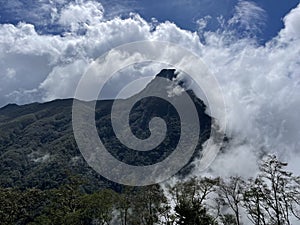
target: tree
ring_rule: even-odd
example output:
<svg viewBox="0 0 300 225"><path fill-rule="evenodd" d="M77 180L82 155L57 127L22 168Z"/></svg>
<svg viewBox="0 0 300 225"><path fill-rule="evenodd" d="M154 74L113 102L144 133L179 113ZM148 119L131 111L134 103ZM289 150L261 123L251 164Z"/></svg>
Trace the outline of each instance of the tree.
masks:
<svg viewBox="0 0 300 225"><path fill-rule="evenodd" d="M116 203L116 210L118 211L118 215L120 220L120 224L123 225L128 225L129 223L129 216L131 215L132 211L131 211L133 200L133 196L135 195L136 189L137 188L126 186L125 186L122 191L123 192L119 194Z"/></svg>
<svg viewBox="0 0 300 225"><path fill-rule="evenodd" d="M18 203L21 196L21 192L17 190L15 190L11 188L7 188L5 189L1 188L0 191L0 218L1 224L7 225L12 224L14 224L17 220L21 210Z"/></svg>
<svg viewBox="0 0 300 225"><path fill-rule="evenodd" d="M266 185L261 179L257 178L256 179L250 178L245 186L247 187L244 192L243 197L243 205L246 210L247 211L249 220L254 224L259 225L268 225L267 221L270 221L270 216L268 212L265 207L266 206L265 201L265 195L263 190L267 189Z"/></svg>
<svg viewBox="0 0 300 225"><path fill-rule="evenodd" d="M130 224L143 225L153 225L159 223L161 224L161 218L166 210L165 205L167 204L167 200L160 186L158 184L139 188L133 197L132 208L132 213L130 217Z"/></svg>
<svg viewBox="0 0 300 225"><path fill-rule="evenodd" d="M44 207L42 215L36 218L33 224L47 224L52 225L65 224L80 225L82 224L80 210L81 204L80 199L81 201L82 192L80 191L80 187L83 182L80 178L74 176L69 178L69 182L63 185L57 189L52 189L47 192L47 196L49 200L49 204Z"/></svg>
<svg viewBox="0 0 300 225"><path fill-rule="evenodd" d="M236 225L236 219L234 215L230 214L222 214L224 215L220 215L220 220L223 225Z"/></svg>
<svg viewBox="0 0 300 225"><path fill-rule="evenodd" d="M212 224L216 224L214 219L208 212L205 202L209 194L215 191L215 188L219 180L217 179L204 178L200 179L193 178L185 182L178 183L173 187L169 188L169 192L172 196L175 203L175 209L177 220L177 224L198 225Z"/></svg>
<svg viewBox="0 0 300 225"><path fill-rule="evenodd" d="M108 225L112 219L113 217L113 212L117 194L113 191L108 189L104 189L104 190L99 191L92 194L85 194L81 199L81 208L80 206L81 213L83 220L86 223L92 224L93 222L97 222L97 224L102 225Z"/></svg>
<svg viewBox="0 0 300 225"><path fill-rule="evenodd" d="M35 219L42 214L43 207L47 204L45 191L43 191L36 189L28 189L23 191L15 189L8 188L6 189L0 189L0 218L1 224L17 224L21 225L24 224L28 224L35 220Z"/></svg>
<svg viewBox="0 0 300 225"><path fill-rule="evenodd" d="M256 179L249 179L249 187L244 196L245 207L250 216L251 220L254 224L272 224L281 225L290 224L290 216L293 215L299 219L299 214L297 211L300 201L299 177L295 177L292 173L283 169L287 166L287 163L279 161L275 155L267 155L262 161L260 167L260 171Z"/></svg>
<svg viewBox="0 0 300 225"><path fill-rule="evenodd" d="M236 224L239 225L241 224L240 219L240 211L242 198L243 194L242 195L244 182L240 177L235 176L237 177L230 177L228 181L222 180L220 180L218 190L219 198L224 201L224 205L227 205L233 211L235 219ZM227 214L227 220L229 216Z"/></svg>

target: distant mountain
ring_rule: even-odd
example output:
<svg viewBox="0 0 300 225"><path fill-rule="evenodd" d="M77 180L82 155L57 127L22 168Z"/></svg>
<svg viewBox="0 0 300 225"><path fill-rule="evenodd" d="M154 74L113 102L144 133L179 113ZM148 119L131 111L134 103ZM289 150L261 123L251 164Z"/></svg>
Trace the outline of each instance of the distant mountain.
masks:
<svg viewBox="0 0 300 225"><path fill-rule="evenodd" d="M17 187L21 188L34 187L45 189L55 188L63 184L69 176L78 175L86 179L87 184L85 188L89 191L101 187L110 187L117 189L118 185L107 180L95 172L85 161L81 155L74 138L72 127L72 108L73 98L63 100L57 100L45 103L35 103L19 106L15 104L10 104L0 109L0 186L5 187ZM160 146L149 152L141 152L130 149L123 145L116 137L112 127L110 114L113 100L99 100L96 105L95 118L100 138L112 155L123 162L134 165L148 165L162 160L167 157L176 146L180 136L180 119L174 107L160 98L150 97L137 102L132 109L129 122L133 133L139 138L146 138L150 135L148 127L148 123L153 116L162 117L167 123L167 135ZM205 104L197 98L192 90L185 90L194 102L198 113L201 130L199 142L194 157L198 155L201 150L202 143L209 138L211 119L205 112ZM173 81L176 76L175 70L168 69L160 72L156 77L163 77L180 86L184 87L184 82ZM151 92L156 90L151 81L143 91ZM181 173L188 172L188 166ZM128 99L118 100L125 103ZM175 95L169 98L176 98Z"/></svg>

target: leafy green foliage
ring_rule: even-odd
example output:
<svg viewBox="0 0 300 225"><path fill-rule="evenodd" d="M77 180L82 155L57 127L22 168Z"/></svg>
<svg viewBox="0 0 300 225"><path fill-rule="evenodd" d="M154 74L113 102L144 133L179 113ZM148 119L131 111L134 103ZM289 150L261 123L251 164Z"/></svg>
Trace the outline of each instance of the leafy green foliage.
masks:
<svg viewBox="0 0 300 225"><path fill-rule="evenodd" d="M81 155L77 147L73 134L71 120L71 110L73 99L57 100L52 102L40 104L36 103L22 106L12 105L8 105L0 110L0 187L24 188L37 188L43 190L57 188L66 183L70 175L80 175L88 180L85 187L87 192L95 191L100 188L110 187L117 190L118 186L102 177L90 168ZM106 103L102 105L97 110L107 107Z"/></svg>
<svg viewBox="0 0 300 225"><path fill-rule="evenodd" d="M8 105L0 110L0 224L37 225L87 225L91 224L152 225L156 224L173 225L183 224L192 225L236 225L241 224L241 212L245 210L250 221L254 224L262 225L273 224L280 225L291 224L291 217L300 220L299 208L300 204L300 178L285 170L287 164L279 161L275 156L269 156L261 162L260 171L257 177L251 178L246 181L239 177L232 177L228 179L214 178L193 178L182 181L163 189L158 184L146 187L125 187L106 180L90 168L81 155L76 145L72 130L71 119L72 99L54 101L42 104L36 103L22 106ZM148 165L162 160L170 154L168 147L176 146L180 132L180 125L176 111L171 106L156 98L148 98L139 102L133 107L129 122L133 133L140 138L147 138L150 134L148 125L151 118L158 116L167 121L168 132L163 143L154 151L138 153L125 147L115 138L110 119L110 112L113 101L107 100L97 102L95 118L99 135L111 153L120 160L133 165ZM205 106L201 100L196 97L192 91L187 91L194 102L200 119L201 131L197 148L193 157L197 157L201 151L201 145L209 136L210 132L211 118L205 114ZM160 75L171 79L175 75L173 70L163 70ZM181 178L185 178L191 167L187 165L180 173Z"/></svg>
<svg viewBox="0 0 300 225"><path fill-rule="evenodd" d="M202 225L211 224L217 224L212 216L208 213L206 204L206 200L211 193L215 191L216 186L220 180L216 179L211 179L207 178L199 179L193 178L188 181L176 184L175 186L169 189L170 195L174 196L174 200L176 204L175 209L176 214L178 215L178 219L177 223L180 224L197 225L204 224Z"/></svg>
<svg viewBox="0 0 300 225"><path fill-rule="evenodd" d="M89 193L85 193L84 185L87 181L77 176L68 176L67 182L59 187L47 190L41 190L36 188L20 190L20 189L0 188L0 219L2 224L58 225L62 224L71 225L90 225L97 224L106 225L110 224L133 225L152 225L156 224L171 225L185 224L190 225L234 225L241 224L242 211L246 212L250 222L263 225L275 224L280 225L291 224L291 217L299 220L299 193L300 187L299 178L284 170L285 164L271 156L262 162L260 172L257 177L251 178L246 181L239 177L232 177L228 179L214 178L193 178L183 181L179 181L175 184L162 189L160 185L153 185L145 187L129 187L123 186L119 193L109 189L104 189ZM273 190L274 186L281 191L277 193ZM270 166L272 170L265 170Z"/></svg>
<svg viewBox="0 0 300 225"><path fill-rule="evenodd" d="M0 110L0 186L4 187L31 188L47 189L58 188L66 182L70 174L83 176L89 181L84 188L88 191L94 191L100 188L110 187L117 191L121 187L105 179L92 170L83 158L76 144L72 128L72 108L73 98L65 100L57 100L46 103L35 103L22 106L8 105ZM175 149L180 137L180 119L174 107L166 101L153 97L141 99L134 107L130 115L129 123L133 134L140 138L145 138L150 135L149 122L153 117L161 117L166 121L167 127L166 139L158 147L151 151L136 151L128 148L117 139L112 128L110 111L114 100L105 100L97 101L95 112L95 118L99 136L110 153L119 160L132 165L150 165L163 160ZM203 143L210 137L211 118L205 112L205 105L190 89L187 92L195 104L200 121L201 132L194 157L200 154ZM164 70L165 76L174 76L174 70ZM187 174L192 165L188 165L183 171ZM126 105L126 100L116 100ZM91 104L87 102L83 104Z"/></svg>

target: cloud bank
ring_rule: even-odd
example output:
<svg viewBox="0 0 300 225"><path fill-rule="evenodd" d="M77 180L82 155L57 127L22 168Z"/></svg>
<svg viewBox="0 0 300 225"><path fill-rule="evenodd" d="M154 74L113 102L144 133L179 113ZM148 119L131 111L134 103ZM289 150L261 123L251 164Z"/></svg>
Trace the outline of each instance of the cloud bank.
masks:
<svg viewBox="0 0 300 225"><path fill-rule="evenodd" d="M105 10L101 4L93 1L78 1L68 4L60 11L53 11L51 19L64 28L64 32L58 35L50 34L39 34L33 25L26 23L0 25L0 105L14 102L21 104L37 101L47 101L59 98L69 98L74 96L74 92L78 82L90 63L108 50L119 45L134 41L149 40L170 41L188 49L197 54L215 75L219 82L224 94L228 120L228 135L231 139L227 148L228 153L224 156L218 158L211 168L212 173L220 175L231 175L237 173L244 176L255 173L257 156L262 152L275 152L291 162L291 168L300 175L300 167L295 165L296 161L291 159L299 155L300 143L300 130L298 116L300 109L300 79L299 75L300 67L300 5L285 16L284 20L284 27L277 36L262 46L257 43L253 35L238 36L231 25L238 24L250 32L262 28L265 20L264 11L252 2L242 1L237 4L235 15L228 21L219 20L227 25L214 32L205 31L197 33L184 30L172 23L167 21L163 23L151 23L146 21L137 14L133 14L128 18L115 17L110 19L103 17ZM205 18L199 22L199 30L203 29ZM154 67L153 75L158 72L159 67Z"/></svg>

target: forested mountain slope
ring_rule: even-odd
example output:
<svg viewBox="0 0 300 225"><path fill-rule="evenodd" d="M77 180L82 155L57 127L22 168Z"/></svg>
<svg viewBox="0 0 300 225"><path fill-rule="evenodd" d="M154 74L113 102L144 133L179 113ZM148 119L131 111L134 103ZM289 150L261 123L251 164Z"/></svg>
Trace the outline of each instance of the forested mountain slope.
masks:
<svg viewBox="0 0 300 225"><path fill-rule="evenodd" d="M35 103L19 106L14 104L10 104L0 109L0 185L3 187L18 187L23 188L30 187L34 187L42 189L49 189L57 187L64 183L69 176L78 175L87 180L86 188L89 190L101 187L112 187L117 188L114 183L108 181L99 175L85 162L78 149L73 135L72 124L72 107L73 99L65 99L42 103ZM107 147L116 158L127 163L135 165L151 164L151 163L162 160L172 151L166 147L176 145L180 129L176 111L169 105L157 98L146 98L135 105L130 116L130 123L132 130L138 137L143 138L149 131L147 125L147 121L154 116L159 116L166 120L170 129L169 135L163 144L154 151L147 153L138 153L127 148L120 143L113 134L110 118L110 113L113 100L99 100L96 105L95 117L99 135L104 141ZM197 98L192 90L187 90L197 109L201 126L201 133L198 146L195 155L201 150L201 144L209 137L210 131L211 118L205 114L205 106L201 100ZM172 80L176 75L174 70L162 70L156 77L164 77Z"/></svg>

